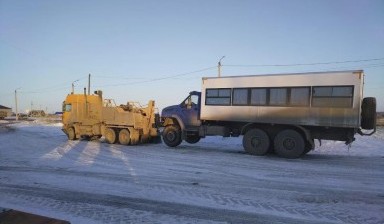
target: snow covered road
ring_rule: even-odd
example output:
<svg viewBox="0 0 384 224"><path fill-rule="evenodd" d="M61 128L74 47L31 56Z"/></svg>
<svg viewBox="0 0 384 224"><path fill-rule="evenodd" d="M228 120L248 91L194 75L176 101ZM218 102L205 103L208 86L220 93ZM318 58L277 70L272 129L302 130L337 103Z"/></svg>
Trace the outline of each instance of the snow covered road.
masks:
<svg viewBox="0 0 384 224"><path fill-rule="evenodd" d="M30 123L15 124L8 128L0 127L0 206L66 220L72 223L267 223L384 223L384 129L380 129L373 137L358 137L350 149L341 142L328 141L302 159L291 160L279 158L275 156L259 157L247 155L243 151L240 138L207 138L194 145L184 144L176 149L171 149L162 144L151 144L135 146L110 145L102 142L68 141L58 124Z"/></svg>

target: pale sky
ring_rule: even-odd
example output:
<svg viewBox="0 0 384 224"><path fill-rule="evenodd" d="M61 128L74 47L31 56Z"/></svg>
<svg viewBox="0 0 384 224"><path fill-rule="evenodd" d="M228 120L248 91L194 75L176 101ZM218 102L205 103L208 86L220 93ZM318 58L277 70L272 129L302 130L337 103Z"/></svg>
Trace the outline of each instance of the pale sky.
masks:
<svg viewBox="0 0 384 224"><path fill-rule="evenodd" d="M201 90L201 77L217 76L217 63L222 56L226 56L222 61L222 76L261 74L364 69L366 75L365 96L375 96L378 100L378 110L384 111L384 0L323 0L319 1L297 0L248 0L135 0L110 1L78 0L0 0L0 104L15 109L14 91L18 90L19 111L24 112L29 109L46 109L50 112L61 111L62 102L70 91L73 81L79 94L87 86L88 73L92 75L91 90L102 89L106 98L113 98L118 104L135 101L145 104L153 98L159 108L180 103L193 90ZM290 66L257 66L253 65L294 65ZM318 64L314 65L300 65L296 64Z"/></svg>

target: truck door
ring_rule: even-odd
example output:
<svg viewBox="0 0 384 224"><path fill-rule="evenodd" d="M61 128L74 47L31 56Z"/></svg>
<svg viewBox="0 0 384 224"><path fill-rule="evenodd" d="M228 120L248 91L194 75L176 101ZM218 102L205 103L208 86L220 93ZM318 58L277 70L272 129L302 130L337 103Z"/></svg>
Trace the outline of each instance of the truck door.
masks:
<svg viewBox="0 0 384 224"><path fill-rule="evenodd" d="M182 119L184 123L186 128L200 126L201 123L200 118L200 96L202 96L198 93L191 93L181 104L181 119Z"/></svg>
<svg viewBox="0 0 384 224"><path fill-rule="evenodd" d="M63 105L62 108L62 121L64 125L68 124L68 123L72 122L72 104L65 101L64 101L62 105Z"/></svg>

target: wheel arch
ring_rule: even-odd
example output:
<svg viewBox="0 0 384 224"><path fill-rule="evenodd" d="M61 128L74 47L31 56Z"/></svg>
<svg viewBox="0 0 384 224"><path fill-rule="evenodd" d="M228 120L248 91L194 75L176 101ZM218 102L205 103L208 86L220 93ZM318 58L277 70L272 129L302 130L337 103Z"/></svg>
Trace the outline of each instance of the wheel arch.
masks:
<svg viewBox="0 0 384 224"><path fill-rule="evenodd" d="M247 131L248 131L255 128L261 129L266 132L267 132L269 124L253 123L248 123L243 126L242 127L240 133L241 135L245 135Z"/></svg>
<svg viewBox="0 0 384 224"><path fill-rule="evenodd" d="M171 115L173 116L164 118L163 126L166 127L164 126L171 125L178 125L182 131L186 128L185 127L184 123L183 123L181 118L177 115Z"/></svg>
<svg viewBox="0 0 384 224"><path fill-rule="evenodd" d="M310 148L314 149L315 145L315 144L310 131L307 129L299 125L294 125L296 126L291 126L297 131L304 137L305 143L310 145Z"/></svg>
<svg viewBox="0 0 384 224"><path fill-rule="evenodd" d="M72 123L64 125L63 128L63 129L67 130L71 128L73 129L75 134L75 138L80 138L79 127L80 126L79 123L75 122L77 123ZM65 133L67 134L66 131Z"/></svg>

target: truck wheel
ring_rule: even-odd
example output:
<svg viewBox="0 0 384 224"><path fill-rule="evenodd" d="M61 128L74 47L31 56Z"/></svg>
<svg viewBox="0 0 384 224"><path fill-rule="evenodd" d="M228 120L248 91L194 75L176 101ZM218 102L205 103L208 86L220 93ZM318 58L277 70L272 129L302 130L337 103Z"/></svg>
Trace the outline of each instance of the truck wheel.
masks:
<svg viewBox="0 0 384 224"><path fill-rule="evenodd" d="M270 140L266 132L260 129L252 129L248 131L247 131L243 138L243 146L246 152L250 154L255 155L261 156L266 154L268 152L270 145Z"/></svg>
<svg viewBox="0 0 384 224"><path fill-rule="evenodd" d="M69 140L74 140L78 139L76 137L75 130L72 126L71 128L68 128L67 131L67 135Z"/></svg>
<svg viewBox="0 0 384 224"><path fill-rule="evenodd" d="M163 140L167 146L171 147L175 147L181 144L182 141L181 136L181 131L179 127L174 125L169 125L165 127L162 134Z"/></svg>
<svg viewBox="0 0 384 224"><path fill-rule="evenodd" d="M301 134L294 130L293 130L287 129L289 130L284 130L278 133L275 138L274 140L274 144L275 152L280 156L285 158L289 158L291 159L300 157L305 151L305 143L303 138Z"/></svg>
<svg viewBox="0 0 384 224"><path fill-rule="evenodd" d="M105 137L106 141L110 144L113 144L117 142L117 139L115 130L111 128L107 128L105 132Z"/></svg>
<svg viewBox="0 0 384 224"><path fill-rule="evenodd" d="M119 140L120 144L124 145L128 145L130 142L130 132L126 129L121 129L119 133Z"/></svg>
<svg viewBox="0 0 384 224"><path fill-rule="evenodd" d="M192 136L187 136L185 140L186 142L190 144L194 144L200 141L201 137L200 139L200 136L196 135L190 135Z"/></svg>
<svg viewBox="0 0 384 224"><path fill-rule="evenodd" d="M376 98L372 97L366 97L368 98L364 98L362 102L361 115L361 128L363 129L370 130L375 128L376 124Z"/></svg>
<svg viewBox="0 0 384 224"><path fill-rule="evenodd" d="M130 143L131 145L135 145L139 144L140 140L140 132L137 130L133 128L131 128L129 129L130 135Z"/></svg>

